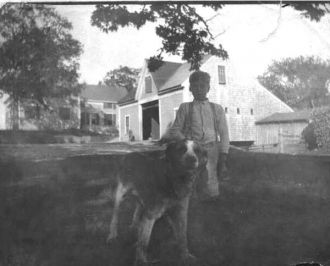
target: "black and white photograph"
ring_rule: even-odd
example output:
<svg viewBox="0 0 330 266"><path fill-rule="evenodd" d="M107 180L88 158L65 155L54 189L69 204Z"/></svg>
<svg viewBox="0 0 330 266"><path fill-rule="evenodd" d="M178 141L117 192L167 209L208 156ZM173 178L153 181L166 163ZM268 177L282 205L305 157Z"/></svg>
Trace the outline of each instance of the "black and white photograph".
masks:
<svg viewBox="0 0 330 266"><path fill-rule="evenodd" d="M0 266L330 266L330 2L322 1L29 1L0 1Z"/></svg>

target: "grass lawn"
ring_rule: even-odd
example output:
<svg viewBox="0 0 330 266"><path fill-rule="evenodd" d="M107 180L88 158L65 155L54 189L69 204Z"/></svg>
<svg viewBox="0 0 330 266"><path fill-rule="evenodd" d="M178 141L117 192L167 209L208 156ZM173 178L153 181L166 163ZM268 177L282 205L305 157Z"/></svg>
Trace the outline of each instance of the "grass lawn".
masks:
<svg viewBox="0 0 330 266"><path fill-rule="evenodd" d="M132 204L128 201L122 210L120 228L121 236L117 242L106 244L112 208L110 189L114 182L113 174L118 166L118 155L71 158L65 160L49 161L21 164L1 165L0 182L0 265L31 266L74 266L98 265L103 266L129 266L134 256L134 245L126 230L132 214ZM188 236L190 249L199 259L199 266L228 266L255 265L266 266L295 265L300 262L315 261L330 266L330 198L312 192L312 181L306 178L301 182L301 175L313 173L317 187L330 187L327 182L329 169L328 164L321 164L323 168L307 172L311 166L298 160L291 165L285 165L274 172L274 176L257 164L252 167L250 161L245 167L242 158L232 154L235 163L230 166L232 180L224 184L220 198L214 203L202 203L193 198L190 205ZM154 228L149 251L153 259L160 259L159 266L176 265L176 249L170 229L165 220L159 220ZM160 153L150 153L149 156L160 156ZM301 169L297 172L293 167L294 164ZM290 176L291 171L295 176Z"/></svg>

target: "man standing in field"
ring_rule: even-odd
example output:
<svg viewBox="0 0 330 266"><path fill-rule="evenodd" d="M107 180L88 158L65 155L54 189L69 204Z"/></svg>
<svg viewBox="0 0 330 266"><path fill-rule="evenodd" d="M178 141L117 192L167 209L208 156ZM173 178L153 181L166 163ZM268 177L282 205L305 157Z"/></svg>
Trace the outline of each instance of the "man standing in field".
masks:
<svg viewBox="0 0 330 266"><path fill-rule="evenodd" d="M206 169L201 175L199 184L197 189L202 199L207 200L216 198L219 194L219 179L224 178L227 172L226 163L229 147L229 134L225 114L221 105L209 101L206 96L210 89L210 75L202 71L194 71L189 78L190 88L189 88L195 99L191 102L182 103L179 108L174 122L168 133L172 136L189 139L199 142L205 147L208 153L208 163Z"/></svg>

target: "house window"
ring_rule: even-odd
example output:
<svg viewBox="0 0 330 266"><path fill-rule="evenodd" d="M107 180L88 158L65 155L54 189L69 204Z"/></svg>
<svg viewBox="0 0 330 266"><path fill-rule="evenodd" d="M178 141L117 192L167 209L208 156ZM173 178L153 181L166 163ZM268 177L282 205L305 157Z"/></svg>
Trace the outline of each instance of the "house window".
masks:
<svg viewBox="0 0 330 266"><path fill-rule="evenodd" d="M254 111L252 107L250 110L250 114L253 115L254 113Z"/></svg>
<svg viewBox="0 0 330 266"><path fill-rule="evenodd" d="M115 126L116 124L116 115L114 114L104 114L104 125L107 126Z"/></svg>
<svg viewBox="0 0 330 266"><path fill-rule="evenodd" d="M86 125L89 125L89 113L85 112L82 112L81 115L81 125L82 127Z"/></svg>
<svg viewBox="0 0 330 266"><path fill-rule="evenodd" d="M59 110L59 116L61 120L70 120L70 110L71 112L70 108L66 107L60 107Z"/></svg>
<svg viewBox="0 0 330 266"><path fill-rule="evenodd" d="M37 107L34 105L29 105L31 106L26 106L24 107L24 111L25 119L37 119L38 117L37 111Z"/></svg>
<svg viewBox="0 0 330 266"><path fill-rule="evenodd" d="M226 84L225 68L225 66L218 66L218 74L219 84Z"/></svg>
<svg viewBox="0 0 330 266"><path fill-rule="evenodd" d="M151 93L152 91L152 86L151 77L149 76L150 77L146 77L145 80L145 93Z"/></svg>
<svg viewBox="0 0 330 266"><path fill-rule="evenodd" d="M94 125L99 125L100 121L100 119L99 114L95 113L89 115L91 115L91 124Z"/></svg>
<svg viewBox="0 0 330 266"><path fill-rule="evenodd" d="M125 117L125 131L127 135L130 128L130 118L127 114Z"/></svg>
<svg viewBox="0 0 330 266"><path fill-rule="evenodd" d="M240 114L240 108L237 108L237 114Z"/></svg>
<svg viewBox="0 0 330 266"><path fill-rule="evenodd" d="M228 111L228 107L225 107L225 112L227 115Z"/></svg>

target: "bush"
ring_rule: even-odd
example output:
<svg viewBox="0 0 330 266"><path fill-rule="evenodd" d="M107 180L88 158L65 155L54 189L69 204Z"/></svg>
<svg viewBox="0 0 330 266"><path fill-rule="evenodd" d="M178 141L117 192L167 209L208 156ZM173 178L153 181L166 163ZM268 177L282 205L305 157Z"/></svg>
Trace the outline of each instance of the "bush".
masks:
<svg viewBox="0 0 330 266"><path fill-rule="evenodd" d="M57 130L21 130L17 131L9 130L0 130L0 143L3 144L41 144L58 143L57 136L71 136L72 139L75 136L79 137L84 136L91 136L96 137L101 135L96 132L94 132L72 128L71 129Z"/></svg>
<svg viewBox="0 0 330 266"><path fill-rule="evenodd" d="M313 110L311 116L312 122L303 130L302 134L308 146L310 146L312 149L317 147L329 149L330 147L330 108L328 107L321 107L323 108L318 108Z"/></svg>
<svg viewBox="0 0 330 266"><path fill-rule="evenodd" d="M309 150L313 150L317 148L318 147L314 130L315 130L313 121L304 128L302 132L302 136Z"/></svg>
<svg viewBox="0 0 330 266"><path fill-rule="evenodd" d="M114 126L108 126L92 125L91 127L87 127L87 126L83 128L83 131L88 132L90 132L96 134L105 135L114 136L118 136L119 134L119 133L118 129Z"/></svg>

